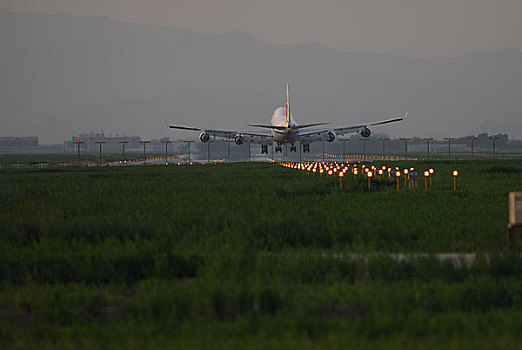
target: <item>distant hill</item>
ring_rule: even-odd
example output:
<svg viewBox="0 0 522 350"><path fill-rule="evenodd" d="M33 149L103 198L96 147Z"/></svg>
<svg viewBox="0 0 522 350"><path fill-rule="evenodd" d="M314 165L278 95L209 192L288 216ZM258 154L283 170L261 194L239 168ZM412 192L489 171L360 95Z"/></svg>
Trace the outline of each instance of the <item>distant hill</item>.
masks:
<svg viewBox="0 0 522 350"><path fill-rule="evenodd" d="M481 132L504 132L520 138L522 130L522 53L515 48L499 52L475 51L461 57L420 59L372 54L344 52L314 44L290 45L272 45L246 34L234 31L218 36L196 34L172 28L117 22L107 18L93 16L76 18L60 14L48 15L25 12L0 12L0 122L3 135L38 134L43 142L58 142L80 131L100 131L139 134L145 137L178 136L165 128L164 120L190 125L229 128L242 127L251 122L265 123L276 106L284 104L284 84L291 83L293 113L298 122L330 121L334 126L396 116L408 111L410 116L406 123L376 129L394 136L456 136Z"/></svg>

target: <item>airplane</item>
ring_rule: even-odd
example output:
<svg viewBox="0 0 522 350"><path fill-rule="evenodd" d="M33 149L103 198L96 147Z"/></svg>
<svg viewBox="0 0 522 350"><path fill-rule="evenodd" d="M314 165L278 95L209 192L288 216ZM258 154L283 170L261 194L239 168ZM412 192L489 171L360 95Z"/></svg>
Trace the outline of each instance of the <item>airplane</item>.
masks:
<svg viewBox="0 0 522 350"><path fill-rule="evenodd" d="M353 133L359 133L362 137L367 138L372 134L368 126L375 126L405 120L408 113L401 117L381 121L359 124L360 125L304 131L301 129L329 124L325 122L298 125L290 111L290 103L289 86L287 83L286 90L286 107L280 107L276 108L272 116L270 125L248 124L249 126L270 129L272 133L264 133L248 131L222 130L206 129L167 124L169 128L196 131L200 131L199 140L205 143L209 142L211 137L216 137L228 139L233 139L236 144L240 145L244 143L246 137L251 140L262 139L261 152L268 154L268 144L276 142L275 152L283 152L281 145L291 143L290 152L296 152L295 142L299 142L303 147L303 152L310 152L310 143L314 142L325 141L332 142L336 139L337 135L341 135Z"/></svg>

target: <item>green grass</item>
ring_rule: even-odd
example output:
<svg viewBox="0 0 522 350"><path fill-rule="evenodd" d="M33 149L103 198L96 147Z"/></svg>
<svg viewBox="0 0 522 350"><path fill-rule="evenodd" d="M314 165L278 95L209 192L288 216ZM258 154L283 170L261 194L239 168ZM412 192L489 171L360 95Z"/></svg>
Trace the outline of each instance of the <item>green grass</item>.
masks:
<svg viewBox="0 0 522 350"><path fill-rule="evenodd" d="M374 181L369 193L366 180L346 177L341 191L337 179L322 178L272 164L239 164L202 166L155 166L106 168L16 169L0 171L0 327L0 349L55 348L284 348L461 348L518 348L522 337L522 261L506 255L507 194L522 186L522 161L419 162L397 163L398 166L435 167L433 186L425 194L422 181L418 192L402 190L397 194L395 183ZM442 262L430 256L399 261L389 258L387 252L480 252L473 264ZM456 167L460 171L457 193L453 193L452 171Z"/></svg>

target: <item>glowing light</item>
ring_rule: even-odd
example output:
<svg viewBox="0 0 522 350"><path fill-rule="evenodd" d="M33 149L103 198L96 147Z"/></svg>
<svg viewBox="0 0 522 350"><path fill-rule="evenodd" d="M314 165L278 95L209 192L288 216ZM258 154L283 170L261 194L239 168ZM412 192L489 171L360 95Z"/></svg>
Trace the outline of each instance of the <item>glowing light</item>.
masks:
<svg viewBox="0 0 522 350"><path fill-rule="evenodd" d="M427 177L430 175L429 171L427 170L425 171L424 172L424 176Z"/></svg>
<svg viewBox="0 0 522 350"><path fill-rule="evenodd" d="M459 174L458 170L454 170L452 174L453 174L454 177L457 177Z"/></svg>
<svg viewBox="0 0 522 350"><path fill-rule="evenodd" d="M434 169L432 168L431 168L428 170L430 174L433 174L434 173Z"/></svg>
<svg viewBox="0 0 522 350"><path fill-rule="evenodd" d="M369 178L373 177L373 172L372 171L368 171L367 173L367 177Z"/></svg>

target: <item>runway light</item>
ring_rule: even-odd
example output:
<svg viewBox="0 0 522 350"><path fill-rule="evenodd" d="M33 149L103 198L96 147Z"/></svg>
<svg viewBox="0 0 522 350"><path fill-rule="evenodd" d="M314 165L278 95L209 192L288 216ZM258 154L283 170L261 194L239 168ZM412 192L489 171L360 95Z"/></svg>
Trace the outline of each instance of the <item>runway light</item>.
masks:
<svg viewBox="0 0 522 350"><path fill-rule="evenodd" d="M456 192L457 188L457 177L459 174L458 170L454 170L452 174L454 179L454 192Z"/></svg>
<svg viewBox="0 0 522 350"><path fill-rule="evenodd" d="M425 179L425 192L428 192L428 178L430 175L429 171L427 170L423 172Z"/></svg>
<svg viewBox="0 0 522 350"><path fill-rule="evenodd" d="M366 175L367 175L368 181L368 189L370 192L371 188L371 178L373 177L373 173L372 171L368 171Z"/></svg>

